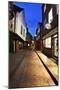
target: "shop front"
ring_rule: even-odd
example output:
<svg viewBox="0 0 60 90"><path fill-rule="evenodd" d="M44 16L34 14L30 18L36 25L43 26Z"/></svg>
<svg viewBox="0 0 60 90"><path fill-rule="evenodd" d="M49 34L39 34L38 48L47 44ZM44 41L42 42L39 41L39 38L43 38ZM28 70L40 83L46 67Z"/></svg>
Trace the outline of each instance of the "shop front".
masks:
<svg viewBox="0 0 60 90"><path fill-rule="evenodd" d="M56 59L57 61L58 57L58 35L56 34L52 36L52 57Z"/></svg>
<svg viewBox="0 0 60 90"><path fill-rule="evenodd" d="M54 59L54 62L58 64L58 34L57 33L53 35L44 39L43 40L43 53L49 57Z"/></svg>
<svg viewBox="0 0 60 90"><path fill-rule="evenodd" d="M42 38L43 40L43 51L46 55L55 59L56 62L58 58L58 28L57 27L55 28L48 33Z"/></svg>
<svg viewBox="0 0 60 90"><path fill-rule="evenodd" d="M43 40L43 53L47 55L48 57L52 57L52 53L51 42L51 37L51 36L44 39Z"/></svg>
<svg viewBox="0 0 60 90"><path fill-rule="evenodd" d="M16 33L9 31L9 51L10 53L19 52L21 48L22 50L24 41L25 40L22 40Z"/></svg>

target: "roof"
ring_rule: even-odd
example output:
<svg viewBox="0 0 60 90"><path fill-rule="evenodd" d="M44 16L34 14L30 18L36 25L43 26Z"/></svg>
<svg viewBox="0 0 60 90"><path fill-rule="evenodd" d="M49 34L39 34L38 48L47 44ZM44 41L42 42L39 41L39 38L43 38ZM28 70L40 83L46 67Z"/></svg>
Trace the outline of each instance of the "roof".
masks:
<svg viewBox="0 0 60 90"><path fill-rule="evenodd" d="M16 12L20 12L24 9L15 5L13 5L13 10Z"/></svg>
<svg viewBox="0 0 60 90"><path fill-rule="evenodd" d="M9 3L9 10L8 8L9 12L9 20L13 18L14 17L14 13L19 12L20 12L24 9L23 8L16 6L14 3L10 2Z"/></svg>

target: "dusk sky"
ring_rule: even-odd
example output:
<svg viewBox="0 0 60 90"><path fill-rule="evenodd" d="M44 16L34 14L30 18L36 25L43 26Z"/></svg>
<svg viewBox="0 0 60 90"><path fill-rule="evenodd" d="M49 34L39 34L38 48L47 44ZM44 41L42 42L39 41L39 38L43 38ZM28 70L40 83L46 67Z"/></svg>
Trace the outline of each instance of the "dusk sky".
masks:
<svg viewBox="0 0 60 90"><path fill-rule="evenodd" d="M36 32L36 27L37 29L38 22L42 22L42 4L38 3L33 3L19 2L15 2L15 6L16 5L24 9L25 13L25 18L28 28L29 32L34 36Z"/></svg>

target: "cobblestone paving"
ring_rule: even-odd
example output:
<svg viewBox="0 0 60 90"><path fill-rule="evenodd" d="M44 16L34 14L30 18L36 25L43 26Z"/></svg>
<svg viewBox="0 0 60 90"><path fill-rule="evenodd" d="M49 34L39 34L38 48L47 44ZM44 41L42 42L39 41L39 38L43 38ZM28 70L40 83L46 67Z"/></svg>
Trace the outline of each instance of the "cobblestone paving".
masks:
<svg viewBox="0 0 60 90"><path fill-rule="evenodd" d="M14 88L25 87L31 87L44 86L48 86L55 85L53 81L48 73L42 63L39 59L36 53L34 53L36 52L32 50L28 50L25 52L25 56L24 59L23 59L21 64L19 66L14 74L10 79L10 88Z"/></svg>

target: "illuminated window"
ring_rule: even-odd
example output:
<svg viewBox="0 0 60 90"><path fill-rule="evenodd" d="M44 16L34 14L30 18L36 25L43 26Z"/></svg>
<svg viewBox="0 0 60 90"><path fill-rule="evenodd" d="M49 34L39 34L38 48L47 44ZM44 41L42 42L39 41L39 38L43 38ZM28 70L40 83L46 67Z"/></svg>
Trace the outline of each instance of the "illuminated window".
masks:
<svg viewBox="0 0 60 90"><path fill-rule="evenodd" d="M56 5L57 11L57 16L59 13L59 5Z"/></svg>
<svg viewBox="0 0 60 90"><path fill-rule="evenodd" d="M44 39L43 42L43 47L47 48L51 48L51 37Z"/></svg>
<svg viewBox="0 0 60 90"><path fill-rule="evenodd" d="M46 48L51 48L51 37L50 37L48 39L47 37L45 44L46 42L45 46L46 44Z"/></svg>
<svg viewBox="0 0 60 90"><path fill-rule="evenodd" d="M48 21L50 24L53 20L53 10L52 7L48 15Z"/></svg>

